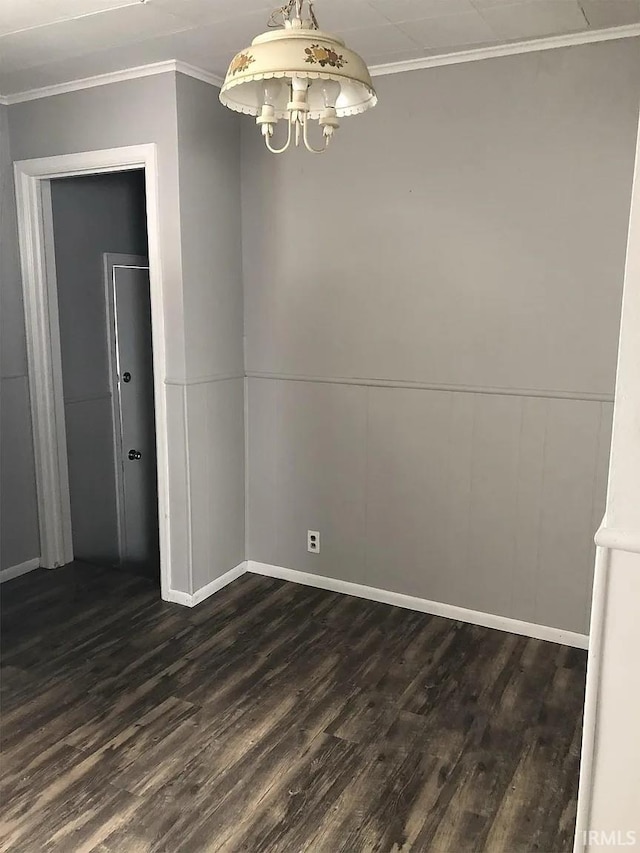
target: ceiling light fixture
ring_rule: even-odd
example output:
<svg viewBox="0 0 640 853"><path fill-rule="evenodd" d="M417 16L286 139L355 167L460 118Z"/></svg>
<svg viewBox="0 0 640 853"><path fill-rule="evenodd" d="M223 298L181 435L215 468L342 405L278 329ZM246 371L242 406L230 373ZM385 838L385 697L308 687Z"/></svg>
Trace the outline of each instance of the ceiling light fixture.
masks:
<svg viewBox="0 0 640 853"><path fill-rule="evenodd" d="M231 62L220 92L220 101L232 110L255 116L268 149L273 153L282 153L293 143L298 147L302 141L309 152L318 153L325 151L339 125L338 118L358 114L376 105L377 97L366 65L359 55L347 48L341 39L319 29L311 0L290 0L272 13L268 27L277 28L256 37L250 47L237 54ZM272 140L276 123L283 118L288 126L286 141L281 147L274 147ZM323 132L322 148L313 147L309 138L309 120L317 120ZM307 14L302 16L306 4Z"/></svg>

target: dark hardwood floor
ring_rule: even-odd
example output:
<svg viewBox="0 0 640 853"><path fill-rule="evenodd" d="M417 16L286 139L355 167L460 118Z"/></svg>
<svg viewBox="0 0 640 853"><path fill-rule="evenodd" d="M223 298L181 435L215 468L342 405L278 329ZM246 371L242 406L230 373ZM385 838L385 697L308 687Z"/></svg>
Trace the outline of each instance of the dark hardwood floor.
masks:
<svg viewBox="0 0 640 853"><path fill-rule="evenodd" d="M2 759L0 851L75 853L198 853L202 851L353 853L360 851L426 851L438 853L543 851L549 853L572 850L586 653L556 645L248 574L193 610L160 602L158 589L142 578L76 564L53 572L39 571L2 585Z"/></svg>

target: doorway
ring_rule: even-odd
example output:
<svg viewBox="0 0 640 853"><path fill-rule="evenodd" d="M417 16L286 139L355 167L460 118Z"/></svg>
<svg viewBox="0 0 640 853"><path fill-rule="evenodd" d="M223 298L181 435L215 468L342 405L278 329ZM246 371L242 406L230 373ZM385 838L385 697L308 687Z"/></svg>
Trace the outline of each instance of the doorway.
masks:
<svg viewBox="0 0 640 853"><path fill-rule="evenodd" d="M179 446L169 450L167 417L165 320L169 298L163 287L157 147L154 143L60 155L38 159L17 161L14 165L27 345L31 410L34 444L40 541L40 566L54 569L74 560L60 333L51 187L54 179L84 176L96 176L140 170L144 175L146 230L148 241L150 304L152 324L152 349L159 543L160 589L163 600L182 600L183 595L171 589L170 500L169 467L184 452Z"/></svg>
<svg viewBox="0 0 640 853"><path fill-rule="evenodd" d="M50 184L54 255L56 274L73 557L83 562L128 570L160 580L151 315L144 170L135 170L55 179Z"/></svg>

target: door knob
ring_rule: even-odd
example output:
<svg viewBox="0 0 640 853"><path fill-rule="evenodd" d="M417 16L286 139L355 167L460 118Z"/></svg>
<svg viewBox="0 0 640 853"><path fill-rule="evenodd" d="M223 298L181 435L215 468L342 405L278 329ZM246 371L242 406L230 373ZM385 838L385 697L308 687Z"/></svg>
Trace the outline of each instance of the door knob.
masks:
<svg viewBox="0 0 640 853"><path fill-rule="evenodd" d="M141 452L138 451L134 449L132 449L128 452L128 456L129 460L139 460L142 456Z"/></svg>
<svg viewBox="0 0 640 853"><path fill-rule="evenodd" d="M123 381L123 382L128 383L131 381L131 373L127 371L128 372L124 372L122 377Z"/></svg>

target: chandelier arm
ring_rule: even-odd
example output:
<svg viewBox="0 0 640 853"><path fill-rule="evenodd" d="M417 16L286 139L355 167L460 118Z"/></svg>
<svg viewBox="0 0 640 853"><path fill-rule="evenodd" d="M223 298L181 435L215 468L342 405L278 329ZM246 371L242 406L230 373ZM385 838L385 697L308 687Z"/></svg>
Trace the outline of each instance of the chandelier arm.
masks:
<svg viewBox="0 0 640 853"><path fill-rule="evenodd" d="M324 146L321 148L316 148L311 145L308 138L308 122L305 115L303 126L303 139L305 147L310 153L318 154L322 154L327 150L329 143L330 137L326 136L324 138Z"/></svg>
<svg viewBox="0 0 640 853"><path fill-rule="evenodd" d="M318 21L317 20L313 6L314 0L308 0L308 4L310 19L313 25L313 28L317 30L319 29Z"/></svg>
<svg viewBox="0 0 640 853"><path fill-rule="evenodd" d="M271 146L268 134L264 137L266 146L271 153L278 154L282 153L288 149L290 145L292 137L292 124L291 117L289 117L288 124L288 131L286 143L281 147L277 149Z"/></svg>

